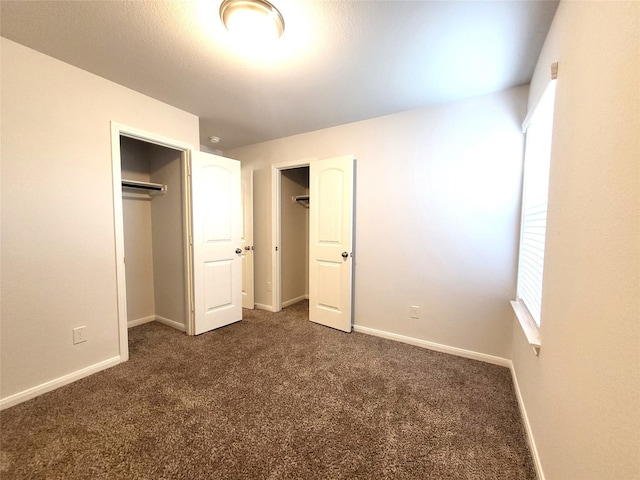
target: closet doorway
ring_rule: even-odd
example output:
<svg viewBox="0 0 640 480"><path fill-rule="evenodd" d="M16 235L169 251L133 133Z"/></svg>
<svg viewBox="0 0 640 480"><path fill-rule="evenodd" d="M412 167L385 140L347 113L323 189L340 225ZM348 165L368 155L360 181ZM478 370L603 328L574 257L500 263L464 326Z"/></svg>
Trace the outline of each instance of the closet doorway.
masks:
<svg viewBox="0 0 640 480"><path fill-rule="evenodd" d="M309 298L309 166L280 170L280 213L279 217L280 229L280 240L278 244L280 263L280 278L279 287L281 309Z"/></svg>
<svg viewBox="0 0 640 480"><path fill-rule="evenodd" d="M183 186L184 152L176 149L121 135L120 141L122 185L122 204L124 235L127 323L128 328L155 320L186 333L189 316L187 277L184 239L185 235L185 215Z"/></svg>
<svg viewBox="0 0 640 480"><path fill-rule="evenodd" d="M111 127L117 291L120 357L122 362L128 359L128 327L155 319L193 336L242 320L242 212L240 161L193 150L191 146L153 134L112 122Z"/></svg>
<svg viewBox="0 0 640 480"><path fill-rule="evenodd" d="M274 243L272 251L272 298L273 310L277 312L287 305L298 302L305 298L309 298L309 320L350 333L353 325L354 236L355 202L355 158L351 155L329 159L282 163L272 165L272 236Z"/></svg>

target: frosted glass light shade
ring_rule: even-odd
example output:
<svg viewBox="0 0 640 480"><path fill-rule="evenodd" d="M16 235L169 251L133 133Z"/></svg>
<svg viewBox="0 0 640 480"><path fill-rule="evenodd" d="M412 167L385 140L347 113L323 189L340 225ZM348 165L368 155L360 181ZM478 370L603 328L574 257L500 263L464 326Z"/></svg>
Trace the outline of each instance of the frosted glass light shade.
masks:
<svg viewBox="0 0 640 480"><path fill-rule="evenodd" d="M284 19L278 10L270 3L265 0L224 0L220 7L220 17L227 30L233 34L245 40L255 42L259 42L279 39L284 31Z"/></svg>

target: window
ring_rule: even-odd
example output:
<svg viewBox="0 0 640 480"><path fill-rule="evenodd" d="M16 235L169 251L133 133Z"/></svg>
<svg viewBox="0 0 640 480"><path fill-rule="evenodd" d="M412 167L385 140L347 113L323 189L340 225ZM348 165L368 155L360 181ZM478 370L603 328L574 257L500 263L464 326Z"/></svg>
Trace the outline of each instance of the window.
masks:
<svg viewBox="0 0 640 480"><path fill-rule="evenodd" d="M549 177L555 96L555 77L547 86L533 110L528 116L523 126L526 133L520 245L517 286L517 298L514 308L531 344L539 347L538 327L540 327L547 212ZM533 330L532 339L526 329Z"/></svg>

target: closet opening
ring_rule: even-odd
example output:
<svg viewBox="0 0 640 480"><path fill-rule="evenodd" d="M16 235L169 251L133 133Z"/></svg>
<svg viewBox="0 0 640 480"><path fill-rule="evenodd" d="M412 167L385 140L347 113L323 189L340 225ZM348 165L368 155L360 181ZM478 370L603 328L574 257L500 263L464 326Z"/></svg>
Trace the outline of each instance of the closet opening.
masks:
<svg viewBox="0 0 640 480"><path fill-rule="evenodd" d="M123 244L124 250L124 273L126 297L126 329L152 321L157 321L182 332L189 332L189 251L185 241L188 224L186 181L187 151L120 134L119 138Z"/></svg>
<svg viewBox="0 0 640 480"><path fill-rule="evenodd" d="M278 291L280 296L278 304L282 308L309 299L309 204L311 200L309 196L309 165L293 168L280 170L280 181L279 238L278 245L280 262L279 267L280 274Z"/></svg>
<svg viewBox="0 0 640 480"><path fill-rule="evenodd" d="M151 321L157 321L191 335L193 330L192 307L193 303L192 262L192 250L187 236L191 230L190 189L188 179L192 149L191 145L111 121L111 156L112 162L118 308L118 329L120 361L129 360L129 328Z"/></svg>
<svg viewBox="0 0 640 480"><path fill-rule="evenodd" d="M111 122L111 134L116 268L120 362L129 360L128 327L155 319L190 335L197 335L242 320L242 257L241 170L239 161L194 150L191 145L134 128Z"/></svg>
<svg viewBox="0 0 640 480"><path fill-rule="evenodd" d="M355 158L352 154L338 157L272 164L272 271L271 282L267 282L267 290L271 290L272 305L270 310L277 312L286 306L309 298L309 321L347 332L352 331L353 321L354 254L353 248L355 209Z"/></svg>

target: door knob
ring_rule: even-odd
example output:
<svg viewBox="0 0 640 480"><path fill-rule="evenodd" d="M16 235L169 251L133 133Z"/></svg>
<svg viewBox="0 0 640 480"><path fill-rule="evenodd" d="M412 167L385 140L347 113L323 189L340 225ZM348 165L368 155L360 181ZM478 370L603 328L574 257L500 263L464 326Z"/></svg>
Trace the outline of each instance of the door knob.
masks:
<svg viewBox="0 0 640 480"><path fill-rule="evenodd" d="M345 259L348 258L349 255L348 252L342 252L341 256Z"/></svg>
<svg viewBox="0 0 640 480"><path fill-rule="evenodd" d="M242 252L243 251L239 248L236 248L235 253L237 254L241 254Z"/></svg>

